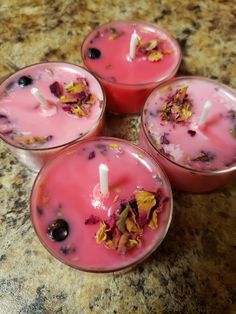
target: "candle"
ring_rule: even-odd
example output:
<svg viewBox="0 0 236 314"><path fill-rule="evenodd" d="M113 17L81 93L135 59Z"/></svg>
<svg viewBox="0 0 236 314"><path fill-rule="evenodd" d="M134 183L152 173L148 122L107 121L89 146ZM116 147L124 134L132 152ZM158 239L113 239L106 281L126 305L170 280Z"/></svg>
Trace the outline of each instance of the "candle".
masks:
<svg viewBox="0 0 236 314"><path fill-rule="evenodd" d="M162 165L165 169L173 186L178 189L193 192L204 192L211 191L225 184L233 174L236 168L236 92L228 87L216 81L199 77L179 77L163 84L154 90L147 100L142 113L142 128L140 134L140 144L148 150Z"/></svg>
<svg viewBox="0 0 236 314"><path fill-rule="evenodd" d="M99 166L100 182L100 191L103 196L107 195L109 192L108 175L108 168L106 164L102 164Z"/></svg>
<svg viewBox="0 0 236 314"><path fill-rule="evenodd" d="M101 130L105 105L105 99L102 88L96 78L86 70L73 64L56 62L49 62L32 65L18 71L5 80L0 87L0 136L5 141L12 152L20 161L33 170L38 171L45 162L61 148L74 141L99 134Z"/></svg>
<svg viewBox="0 0 236 314"><path fill-rule="evenodd" d="M41 107L42 113L46 116L50 116L56 114L57 110L57 106L55 104L51 104L47 102L47 100L43 97L38 88L34 87L31 90L31 94L36 98L39 103Z"/></svg>
<svg viewBox="0 0 236 314"><path fill-rule="evenodd" d="M128 60L132 62L133 58L134 59L136 52L136 50L138 42L140 39L135 30L134 31L131 36L130 45L130 50L128 58Z"/></svg>
<svg viewBox="0 0 236 314"><path fill-rule="evenodd" d="M165 31L154 25L142 22L135 22L115 21L98 27L89 34L85 39L82 46L82 56L85 66L97 76L104 88L107 96L107 106L110 111L121 113L139 113L144 103L146 98L155 87L162 82L174 76L178 69L181 58L181 54L179 46L176 40Z"/></svg>
<svg viewBox="0 0 236 314"><path fill-rule="evenodd" d="M49 252L61 261L68 265L81 270L96 272L111 272L135 265L151 254L159 245L164 238L169 227L172 215L172 193L167 177L152 157L136 146L126 141L114 138L99 137L75 143L60 151L56 157L52 159L43 167L35 181L31 196L31 219L36 232L40 240ZM101 164L105 164L109 172L109 192L105 195L101 194L99 187L101 183L99 176Z"/></svg>

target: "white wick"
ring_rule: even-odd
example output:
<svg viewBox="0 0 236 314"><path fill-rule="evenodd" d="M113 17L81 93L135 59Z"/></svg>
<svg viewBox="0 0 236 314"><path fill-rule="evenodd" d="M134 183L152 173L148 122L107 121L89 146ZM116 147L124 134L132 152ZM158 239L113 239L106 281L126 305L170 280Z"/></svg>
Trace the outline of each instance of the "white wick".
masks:
<svg viewBox="0 0 236 314"><path fill-rule="evenodd" d="M212 105L211 101L207 100L204 105L200 118L198 124L198 126L203 126L206 122L208 114Z"/></svg>
<svg viewBox="0 0 236 314"><path fill-rule="evenodd" d="M41 108L43 112L46 116L50 116L54 115L57 111L57 109L55 105L50 105L44 97L43 97L38 88L34 87L31 90L31 94L36 98L39 103Z"/></svg>
<svg viewBox="0 0 236 314"><path fill-rule="evenodd" d="M107 165L105 164L100 164L99 167L100 186L100 190L101 194L106 195L107 195L109 191L108 184L108 170L109 170Z"/></svg>
<svg viewBox="0 0 236 314"><path fill-rule="evenodd" d="M136 47L138 43L139 38L140 38L136 32L135 29L131 36L130 43L130 48L128 60L131 61L134 59L136 51Z"/></svg>

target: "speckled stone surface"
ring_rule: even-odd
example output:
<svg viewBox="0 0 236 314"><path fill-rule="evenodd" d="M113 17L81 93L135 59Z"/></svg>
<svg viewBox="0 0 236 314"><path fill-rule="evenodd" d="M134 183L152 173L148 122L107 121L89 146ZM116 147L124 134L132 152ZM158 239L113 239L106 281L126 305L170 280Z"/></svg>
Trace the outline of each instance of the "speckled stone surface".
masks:
<svg viewBox="0 0 236 314"><path fill-rule="evenodd" d="M174 214L170 229L160 248L145 261L134 269L122 274L99 275L80 272L66 266L56 260L42 247L31 226L28 201L35 175L18 163L7 149L6 145L1 141L0 149L0 314L49 314L126 313L236 313L236 207L235 202L236 192L235 179L221 190L208 194L199 194L195 195L174 191ZM187 1L161 0L157 1L100 0L86 1L56 0L52 1L2 0L0 6L1 34L0 39L0 77L7 75L10 69L4 65L7 58L21 67L43 60L64 60L82 65L80 47L85 35L97 25L115 19L140 19L158 24L171 32L179 40L183 53L183 60L178 74L199 75L215 78L236 88L236 22L236 2L224 0ZM136 143L139 124L139 116L129 117L108 115L104 134L121 137Z"/></svg>

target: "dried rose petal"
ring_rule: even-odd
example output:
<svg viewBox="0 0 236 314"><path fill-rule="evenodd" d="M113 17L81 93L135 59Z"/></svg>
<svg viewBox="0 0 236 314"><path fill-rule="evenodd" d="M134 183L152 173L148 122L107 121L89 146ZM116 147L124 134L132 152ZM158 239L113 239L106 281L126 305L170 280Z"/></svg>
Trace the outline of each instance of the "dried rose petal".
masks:
<svg viewBox="0 0 236 314"><path fill-rule="evenodd" d="M207 152L202 150L196 158L192 159L192 161L196 161L207 162L214 160L216 156L215 155L215 154L211 152Z"/></svg>
<svg viewBox="0 0 236 314"><path fill-rule="evenodd" d="M170 134L168 133L164 133L160 138L160 143L163 144L167 145L171 143L170 142L167 138L167 136Z"/></svg>
<svg viewBox="0 0 236 314"><path fill-rule="evenodd" d="M90 217L85 220L85 224L87 225L91 225L96 224L100 221L100 218L94 215L90 215Z"/></svg>
<svg viewBox="0 0 236 314"><path fill-rule="evenodd" d="M58 98L60 98L63 94L63 88L58 81L55 81L54 83L49 86L51 93Z"/></svg>

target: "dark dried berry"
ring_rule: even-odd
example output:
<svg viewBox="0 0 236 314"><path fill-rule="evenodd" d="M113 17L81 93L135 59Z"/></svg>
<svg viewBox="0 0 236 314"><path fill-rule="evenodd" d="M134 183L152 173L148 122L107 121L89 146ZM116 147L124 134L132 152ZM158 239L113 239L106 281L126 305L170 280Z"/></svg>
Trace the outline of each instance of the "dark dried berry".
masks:
<svg viewBox="0 0 236 314"><path fill-rule="evenodd" d="M69 226L67 222L65 220L61 219L58 219L49 224L47 231L48 237L53 240L58 241L62 241L66 239L69 233Z"/></svg>
<svg viewBox="0 0 236 314"><path fill-rule="evenodd" d="M192 130L188 130L188 132L192 137L196 135L196 131Z"/></svg>
<svg viewBox="0 0 236 314"><path fill-rule="evenodd" d="M95 59L100 58L101 54L101 51L99 49L95 48L89 48L87 51L87 57L91 59Z"/></svg>
<svg viewBox="0 0 236 314"><path fill-rule="evenodd" d="M51 93L55 96L59 98L63 95L63 90L59 82L56 81L49 86Z"/></svg>
<svg viewBox="0 0 236 314"><path fill-rule="evenodd" d="M32 77L28 76L23 76L19 78L18 83L18 84L20 87L24 87L32 84L33 82L33 81Z"/></svg>
<svg viewBox="0 0 236 314"><path fill-rule="evenodd" d="M95 151L91 151L89 154L88 159L90 160L94 158L95 158Z"/></svg>

